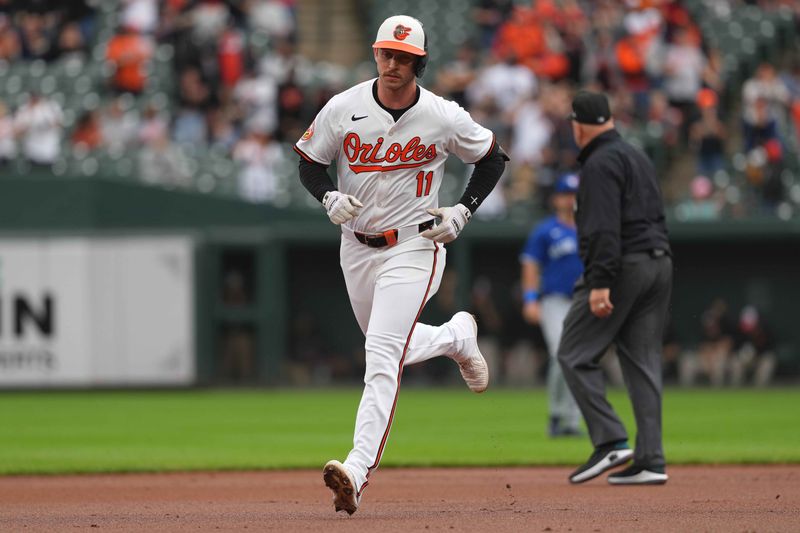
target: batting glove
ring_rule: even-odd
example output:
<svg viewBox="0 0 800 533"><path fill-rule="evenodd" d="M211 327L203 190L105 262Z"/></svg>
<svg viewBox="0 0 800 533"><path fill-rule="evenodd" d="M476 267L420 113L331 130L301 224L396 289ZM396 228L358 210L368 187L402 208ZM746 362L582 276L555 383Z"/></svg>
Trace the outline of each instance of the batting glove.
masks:
<svg viewBox="0 0 800 533"><path fill-rule="evenodd" d="M363 205L358 199L350 195L344 194L338 191L329 191L325 193L322 202L330 219L334 224L339 225L353 218L358 215Z"/></svg>
<svg viewBox="0 0 800 533"><path fill-rule="evenodd" d="M424 237L440 243L449 243L456 239L469 221L471 217L471 212L464 205L460 203L452 207L446 207L427 209L427 212L432 215L441 218L441 222L433 228L426 231L420 235Z"/></svg>

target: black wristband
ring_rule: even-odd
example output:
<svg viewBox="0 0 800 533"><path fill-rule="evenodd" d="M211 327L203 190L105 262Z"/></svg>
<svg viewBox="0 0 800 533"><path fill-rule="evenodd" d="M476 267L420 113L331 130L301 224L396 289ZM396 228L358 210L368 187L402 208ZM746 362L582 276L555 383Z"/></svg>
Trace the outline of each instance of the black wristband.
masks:
<svg viewBox="0 0 800 533"><path fill-rule="evenodd" d="M473 214L494 188L502 175L505 168L505 163L509 158L499 146L497 143L494 143L491 150L484 158L477 162L466 188L459 202L468 208Z"/></svg>

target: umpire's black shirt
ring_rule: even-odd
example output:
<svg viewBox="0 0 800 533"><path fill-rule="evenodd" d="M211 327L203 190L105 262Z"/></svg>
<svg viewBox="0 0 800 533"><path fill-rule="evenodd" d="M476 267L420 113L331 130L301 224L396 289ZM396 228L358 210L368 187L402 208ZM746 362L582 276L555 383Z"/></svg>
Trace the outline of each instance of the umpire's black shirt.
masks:
<svg viewBox="0 0 800 533"><path fill-rule="evenodd" d="M597 136L582 149L578 157L581 166L576 218L580 255L585 268L584 279L589 288L610 288L619 270L622 255L659 249L670 253L662 199L653 165L642 152L623 140L617 130L609 130Z"/></svg>

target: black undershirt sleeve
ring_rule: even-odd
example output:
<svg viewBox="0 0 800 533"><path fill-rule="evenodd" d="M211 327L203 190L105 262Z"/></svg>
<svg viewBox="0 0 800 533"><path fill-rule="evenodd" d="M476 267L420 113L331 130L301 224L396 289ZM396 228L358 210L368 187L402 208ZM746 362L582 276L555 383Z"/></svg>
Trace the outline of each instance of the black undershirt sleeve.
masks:
<svg viewBox="0 0 800 533"><path fill-rule="evenodd" d="M509 158L496 142L485 157L475 164L475 167L465 190L459 202L468 208L473 214L494 188L502 175L505 168L505 163Z"/></svg>
<svg viewBox="0 0 800 533"><path fill-rule="evenodd" d="M299 174L300 180L303 185L317 200L321 202L326 192L337 190L327 172L326 167L318 163L309 161L301 157L299 163Z"/></svg>

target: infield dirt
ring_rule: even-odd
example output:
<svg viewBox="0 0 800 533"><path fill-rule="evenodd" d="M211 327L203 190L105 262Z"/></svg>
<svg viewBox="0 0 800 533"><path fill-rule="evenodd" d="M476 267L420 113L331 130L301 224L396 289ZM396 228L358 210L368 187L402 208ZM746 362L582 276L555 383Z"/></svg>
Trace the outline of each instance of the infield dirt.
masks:
<svg viewBox="0 0 800 533"><path fill-rule="evenodd" d="M610 487L602 477L575 487L567 483L568 468L381 469L374 474L357 513L351 516L333 511L330 492L323 486L321 471L213 472L194 473L0 477L0 530L5 531L327 531L583 531L596 532L627 531L797 531L800 527L800 465L774 466L685 466L669 468L670 481L664 486L634 487Z"/></svg>

